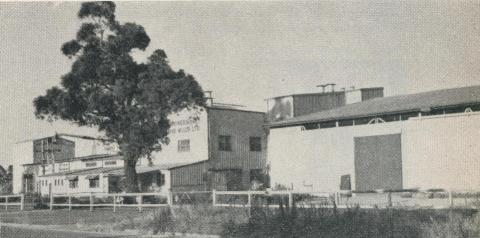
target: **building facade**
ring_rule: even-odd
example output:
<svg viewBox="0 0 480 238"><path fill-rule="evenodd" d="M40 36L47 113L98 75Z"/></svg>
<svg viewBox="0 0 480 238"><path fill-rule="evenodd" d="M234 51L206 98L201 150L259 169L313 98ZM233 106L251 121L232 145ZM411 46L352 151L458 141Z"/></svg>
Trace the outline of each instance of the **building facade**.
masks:
<svg viewBox="0 0 480 238"><path fill-rule="evenodd" d="M178 166L170 168L172 189L177 191L204 190L216 189L221 190L236 190L249 189L254 180L265 184L266 154L266 134L263 126L265 122L265 113L246 110L230 106L211 105L199 111L191 111L185 110L178 114L171 117L171 127L169 135L170 142L171 143L152 155L152 163L161 164L174 161L183 164Z"/></svg>
<svg viewBox="0 0 480 238"><path fill-rule="evenodd" d="M13 165L13 193L30 192L34 192L36 189L36 184L39 182L35 179L40 175L56 172L59 170L58 162L75 157L75 144L73 141L55 136L42 138L15 143L14 149L15 159ZM31 164L36 166L25 167L24 164Z"/></svg>
<svg viewBox="0 0 480 238"><path fill-rule="evenodd" d="M61 164L70 163L71 167L62 171L54 173L49 173L38 176L37 190L40 194L45 195L52 193L56 194L95 193L116 193L124 191L125 186L124 181L125 176L124 171L124 163L123 156L119 155L94 155L92 156L80 157L74 158L68 162L64 162ZM138 187L141 192L165 192L170 190L170 181L169 166L176 166L179 164L164 164L160 166L137 165L136 169L138 178Z"/></svg>
<svg viewBox="0 0 480 238"><path fill-rule="evenodd" d="M446 189L469 190L480 188L480 113L480 86L476 86L389 97L382 97L345 105L288 119L269 122L268 159L272 186L301 190L331 191L342 190L359 190L364 191L382 189Z"/></svg>
<svg viewBox="0 0 480 238"><path fill-rule="evenodd" d="M140 191L145 192L152 192L176 190L208 190L212 189L227 190L248 189L253 181L260 182L265 181L265 158L266 136L263 126L265 122L265 113L238 109L227 105L211 105L202 109L190 110L185 110L169 116L170 124L168 139L169 143L162 144L150 157L140 159L136 166ZM53 136L17 144L18 163L16 171L17 176L15 193L38 193L45 195L52 193L109 193L122 191L124 187L124 161L122 156L118 154L100 154L75 157L75 143L58 136Z"/></svg>

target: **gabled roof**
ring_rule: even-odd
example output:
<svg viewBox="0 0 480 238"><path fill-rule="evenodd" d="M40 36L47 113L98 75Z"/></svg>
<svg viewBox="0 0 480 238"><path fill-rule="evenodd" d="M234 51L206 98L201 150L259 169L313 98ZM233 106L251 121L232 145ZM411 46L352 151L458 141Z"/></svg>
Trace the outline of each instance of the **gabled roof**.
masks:
<svg viewBox="0 0 480 238"><path fill-rule="evenodd" d="M357 118L389 114L426 111L433 109L464 105L476 104L480 103L480 86L466 87L447 89L411 94L387 97L376 98L361 102L350 104L329 110L314 113L276 122L272 122L267 126L271 127L278 127L298 125L303 123L327 121Z"/></svg>

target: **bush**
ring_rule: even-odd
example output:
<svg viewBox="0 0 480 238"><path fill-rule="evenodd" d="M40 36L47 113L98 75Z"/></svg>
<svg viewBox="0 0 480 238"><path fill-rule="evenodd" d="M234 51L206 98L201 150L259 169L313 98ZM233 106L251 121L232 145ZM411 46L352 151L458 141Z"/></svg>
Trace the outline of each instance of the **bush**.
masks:
<svg viewBox="0 0 480 238"><path fill-rule="evenodd" d="M33 203L33 208L36 209L49 209L49 197L43 196L43 197L39 194L35 194L31 195L34 198L32 199Z"/></svg>
<svg viewBox="0 0 480 238"><path fill-rule="evenodd" d="M362 209L355 207L345 209L327 208L290 208L281 205L280 209L274 210L264 207L252 207L251 216L247 223L236 223L230 219L223 223L222 237L298 237L349 238L356 237L360 238L381 237L411 238L420 237L443 237L447 238L460 237L479 237L480 219L475 211L461 210L451 211L455 218L453 223L449 225L449 211L423 210L381 209Z"/></svg>

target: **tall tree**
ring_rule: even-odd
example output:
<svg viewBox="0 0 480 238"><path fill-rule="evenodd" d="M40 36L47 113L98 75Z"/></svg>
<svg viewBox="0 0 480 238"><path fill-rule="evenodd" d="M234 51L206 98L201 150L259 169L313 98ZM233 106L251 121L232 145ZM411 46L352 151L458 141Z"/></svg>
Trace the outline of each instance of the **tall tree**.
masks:
<svg viewBox="0 0 480 238"><path fill-rule="evenodd" d="M61 49L64 55L74 60L70 72L62 76L61 86L55 86L47 90L45 95L34 98L35 114L38 119L56 120L60 119L74 122L80 126L94 126L104 133L106 137L118 145L125 161L126 188L128 192L138 191L137 178L135 167L139 158L148 157L152 151L168 143L169 114L185 109L196 109L205 105L203 92L199 84L192 75L186 74L183 70L175 71L170 66L165 52L160 49L154 51L145 63L138 63L130 56L133 50L145 50L151 41L143 27L134 23L120 24L115 18L115 4L111 2L86 2L81 4L78 16L82 22L75 39L63 44Z"/></svg>

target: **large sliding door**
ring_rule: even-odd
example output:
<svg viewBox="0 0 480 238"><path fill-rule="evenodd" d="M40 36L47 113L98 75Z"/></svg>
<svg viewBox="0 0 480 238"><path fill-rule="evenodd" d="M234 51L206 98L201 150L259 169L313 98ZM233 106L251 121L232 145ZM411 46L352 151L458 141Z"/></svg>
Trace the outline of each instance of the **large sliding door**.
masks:
<svg viewBox="0 0 480 238"><path fill-rule="evenodd" d="M393 134L391 135L386 135L362 137L358 137L354 138L355 150L355 189L365 191L365 190L388 189L402 189L402 166L401 143L401 134Z"/></svg>

